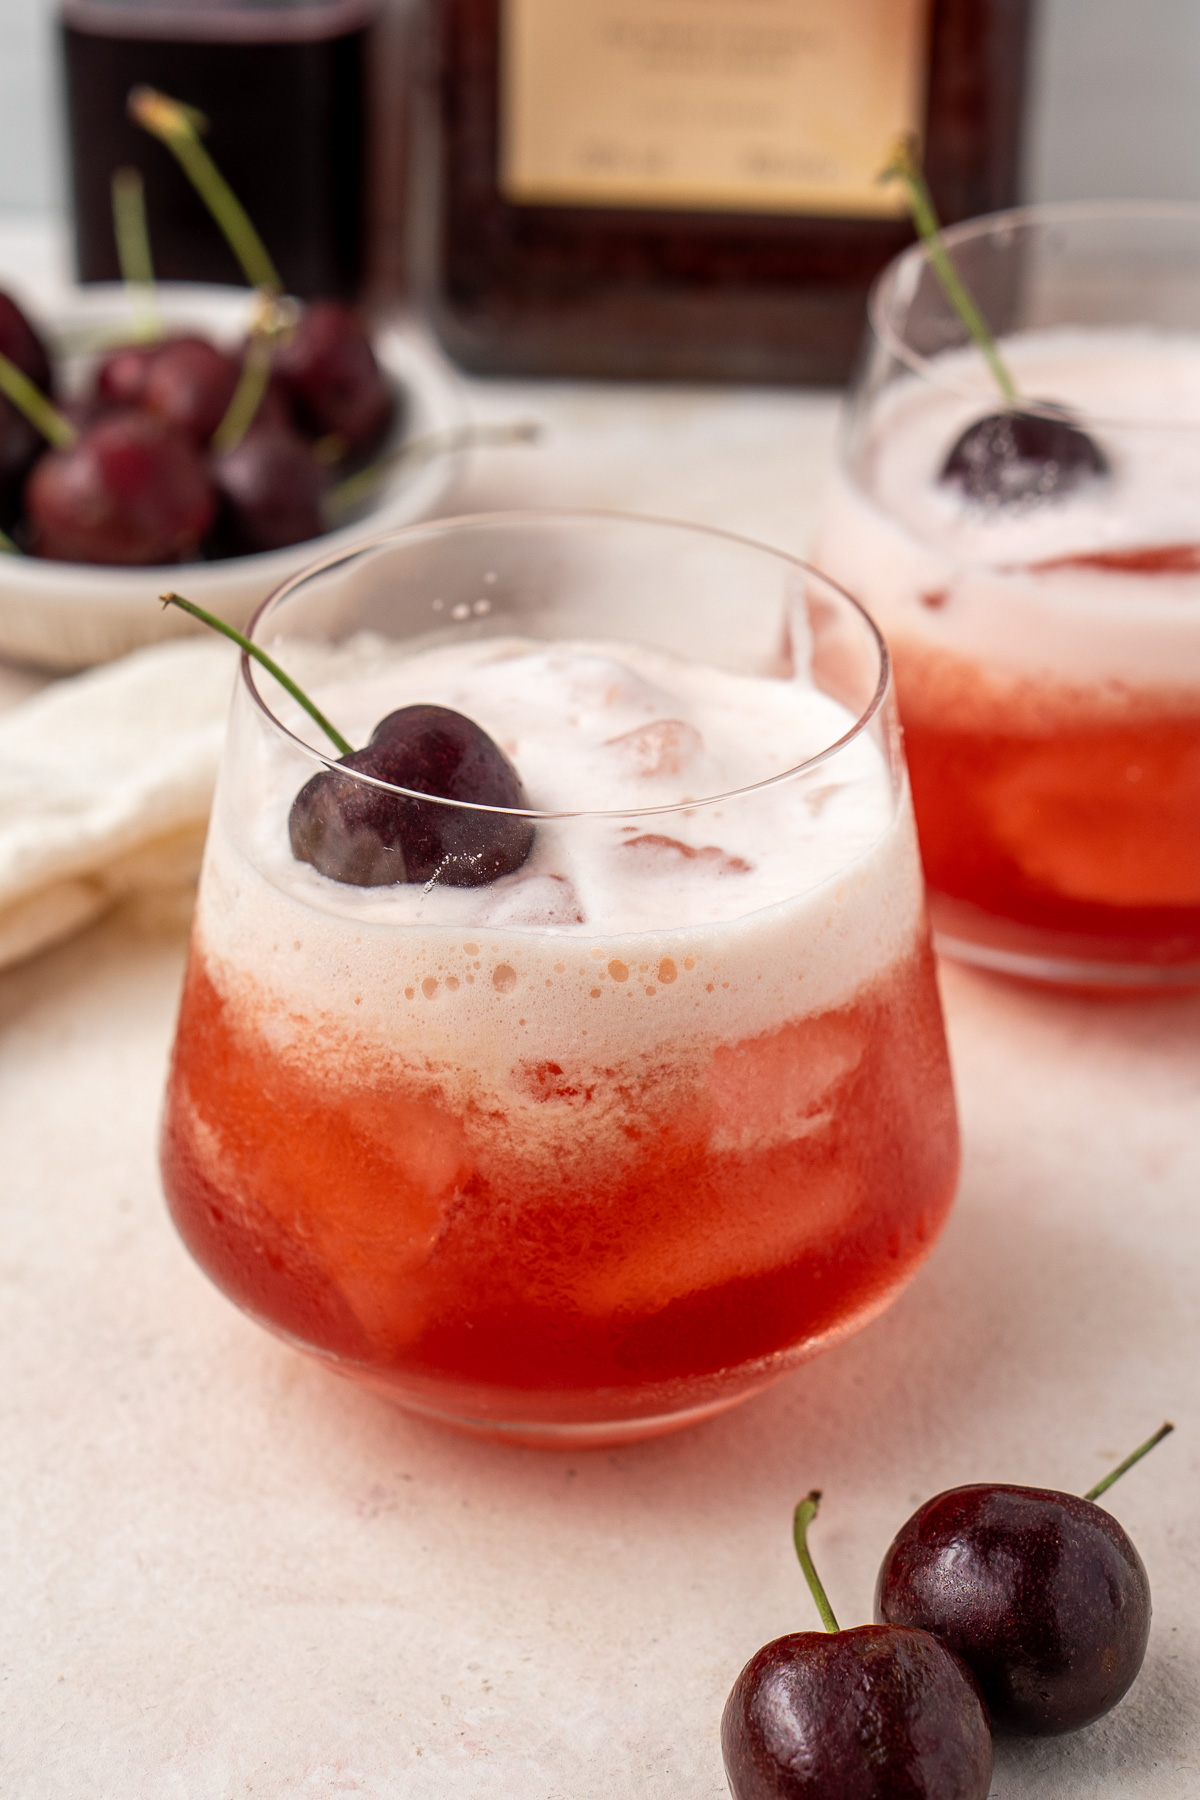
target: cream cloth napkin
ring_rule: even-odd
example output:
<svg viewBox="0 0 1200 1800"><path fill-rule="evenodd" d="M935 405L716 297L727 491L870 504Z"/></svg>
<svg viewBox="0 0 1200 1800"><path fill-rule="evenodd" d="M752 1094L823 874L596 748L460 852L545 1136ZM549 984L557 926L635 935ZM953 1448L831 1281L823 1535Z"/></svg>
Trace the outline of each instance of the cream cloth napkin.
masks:
<svg viewBox="0 0 1200 1800"><path fill-rule="evenodd" d="M222 640L197 638L155 646L52 686L0 716L0 967L22 959L83 926L130 894L179 895L195 884L237 660L237 649Z"/></svg>

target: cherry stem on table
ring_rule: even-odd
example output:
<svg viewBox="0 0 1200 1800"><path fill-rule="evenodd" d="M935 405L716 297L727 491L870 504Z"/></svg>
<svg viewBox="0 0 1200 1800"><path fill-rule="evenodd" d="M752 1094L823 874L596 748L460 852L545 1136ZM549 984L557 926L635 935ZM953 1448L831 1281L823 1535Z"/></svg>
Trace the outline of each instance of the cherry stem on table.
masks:
<svg viewBox="0 0 1200 1800"><path fill-rule="evenodd" d="M69 421L11 359L0 353L0 390L55 448L69 447L77 441L78 433Z"/></svg>
<svg viewBox="0 0 1200 1800"><path fill-rule="evenodd" d="M1099 1482L1087 1491L1083 1497L1089 1501L1094 1501L1168 1435L1175 1429L1171 1422L1165 1422L1156 1432Z"/></svg>
<svg viewBox="0 0 1200 1800"><path fill-rule="evenodd" d="M147 85L138 85L131 90L126 104L131 118L166 145L182 167L224 235L252 287L281 294L283 284L271 258L245 210L200 139L200 131L208 125L201 113Z"/></svg>
<svg viewBox="0 0 1200 1800"><path fill-rule="evenodd" d="M140 317L139 334L143 339L153 340L162 336L162 322L158 309L155 279L146 213L143 178L139 170L127 165L114 171L111 187L114 233L121 276L136 315Z"/></svg>
<svg viewBox="0 0 1200 1800"><path fill-rule="evenodd" d="M159 596L163 606L174 605L232 641L270 673L274 678L303 708L336 747L340 755L350 755L353 748L303 691L262 648L228 623L177 593L171 592Z"/></svg>
<svg viewBox="0 0 1200 1800"><path fill-rule="evenodd" d="M993 334L947 253L942 241L940 225L928 188L917 162L913 140L907 137L900 141L891 161L879 177L880 181L899 180L905 184L913 223L925 246L930 263L946 295L970 336L982 352L1007 404L1014 409L1020 406L1019 392L997 348Z"/></svg>
<svg viewBox="0 0 1200 1800"><path fill-rule="evenodd" d="M796 1553L826 1632L837 1633L840 1629L812 1560L807 1543L807 1529L818 1514L821 1495L820 1490L812 1490L797 1506L794 1514L793 1531Z"/></svg>

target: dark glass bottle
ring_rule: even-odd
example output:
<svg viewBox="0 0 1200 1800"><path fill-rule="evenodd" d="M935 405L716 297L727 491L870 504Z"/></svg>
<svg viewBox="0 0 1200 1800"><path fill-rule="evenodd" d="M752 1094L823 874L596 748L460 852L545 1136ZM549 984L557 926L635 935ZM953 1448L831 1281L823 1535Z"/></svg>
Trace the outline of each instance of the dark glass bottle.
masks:
<svg viewBox="0 0 1200 1800"><path fill-rule="evenodd" d="M858 347L870 281L912 235L900 196L873 181L899 129L918 128L934 199L947 223L1010 204L1015 195L1030 0L753 0L576 0L435 0L440 175L433 313L443 343L460 364L482 372L829 382L845 379Z"/></svg>
<svg viewBox="0 0 1200 1800"><path fill-rule="evenodd" d="M168 150L126 118L128 90L143 82L197 107L210 120L206 144L257 226L290 293L352 297L361 287L365 262L365 71L375 0L113 0L63 0L62 16L77 264L81 281L119 278L111 208L113 170L129 164L142 172L156 273L162 278L240 283L245 279L216 226Z"/></svg>

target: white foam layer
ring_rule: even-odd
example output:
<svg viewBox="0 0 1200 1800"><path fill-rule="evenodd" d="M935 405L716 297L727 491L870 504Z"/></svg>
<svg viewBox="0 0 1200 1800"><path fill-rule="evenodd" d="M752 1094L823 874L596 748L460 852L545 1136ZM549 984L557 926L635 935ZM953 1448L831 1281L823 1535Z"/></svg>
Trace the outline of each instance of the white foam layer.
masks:
<svg viewBox="0 0 1200 1800"><path fill-rule="evenodd" d="M307 771L276 733L262 736L255 770L230 770L217 797L198 918L199 940L225 986L250 978L291 1016L338 1015L357 1038L407 1045L436 1060L553 1056L567 1045L604 1059L687 1037L727 1040L836 1003L912 949L922 925L922 894L907 796L897 803L882 753L866 733L807 775L748 795L700 804L701 795L768 778L836 740L853 722L843 708L802 681L738 676L631 646L537 646L494 640L450 646L317 686L319 701L356 742L390 709L419 700L454 706L480 722L508 751L536 808L660 806L696 799L681 812L541 821L532 857L518 873L485 888L351 888L293 859L287 839L288 808Z"/></svg>
<svg viewBox="0 0 1200 1800"><path fill-rule="evenodd" d="M1110 460L1110 475L1088 482L1060 500L1012 508L975 505L937 477L951 447L967 424L997 406L995 392L977 353L958 351L933 360L934 380L914 377L897 382L878 411L854 476L840 471L831 487L814 549L814 560L864 601L893 640L921 642L1021 674L1040 673L1071 684L1109 681L1173 689L1200 683L1200 574L1139 574L1089 568L1031 569L1054 558L1200 542L1200 337L1156 333L1070 330L1005 339L1004 354L1022 393L1071 405Z"/></svg>

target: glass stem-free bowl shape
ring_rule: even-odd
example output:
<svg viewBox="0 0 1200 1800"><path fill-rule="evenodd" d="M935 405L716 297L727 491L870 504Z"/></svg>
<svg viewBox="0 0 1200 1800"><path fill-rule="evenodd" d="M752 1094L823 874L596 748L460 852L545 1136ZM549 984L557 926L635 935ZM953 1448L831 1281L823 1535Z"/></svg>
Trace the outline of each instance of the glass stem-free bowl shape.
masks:
<svg viewBox="0 0 1200 1800"><path fill-rule="evenodd" d="M972 421L1004 410L998 392L918 246L892 263L875 288L861 373L847 410L841 460L817 536L815 558L862 599L884 630L892 652L937 946L951 956L1017 976L1111 991L1186 989L1200 985L1200 206L1117 202L1032 207L969 222L944 233L947 247L994 330L1025 404L1066 406L1106 459L1107 472L1057 497L1012 506L973 502L939 476L951 444Z"/></svg>
<svg viewBox="0 0 1200 1800"><path fill-rule="evenodd" d="M543 1445L612 1442L654 1434L725 1408L860 1326L886 1306L928 1253L951 1201L958 1167L955 1114L885 648L866 614L833 584L788 556L709 530L616 516L540 513L458 519L412 528L315 567L278 590L255 619L254 636L356 743L402 702L459 703L503 745L523 775L536 839L528 863L490 885L353 887L293 858L288 808L332 752L268 675L244 661L210 831L163 1123L163 1174L173 1217L194 1257L229 1296L269 1328L414 1410L472 1431Z"/></svg>

